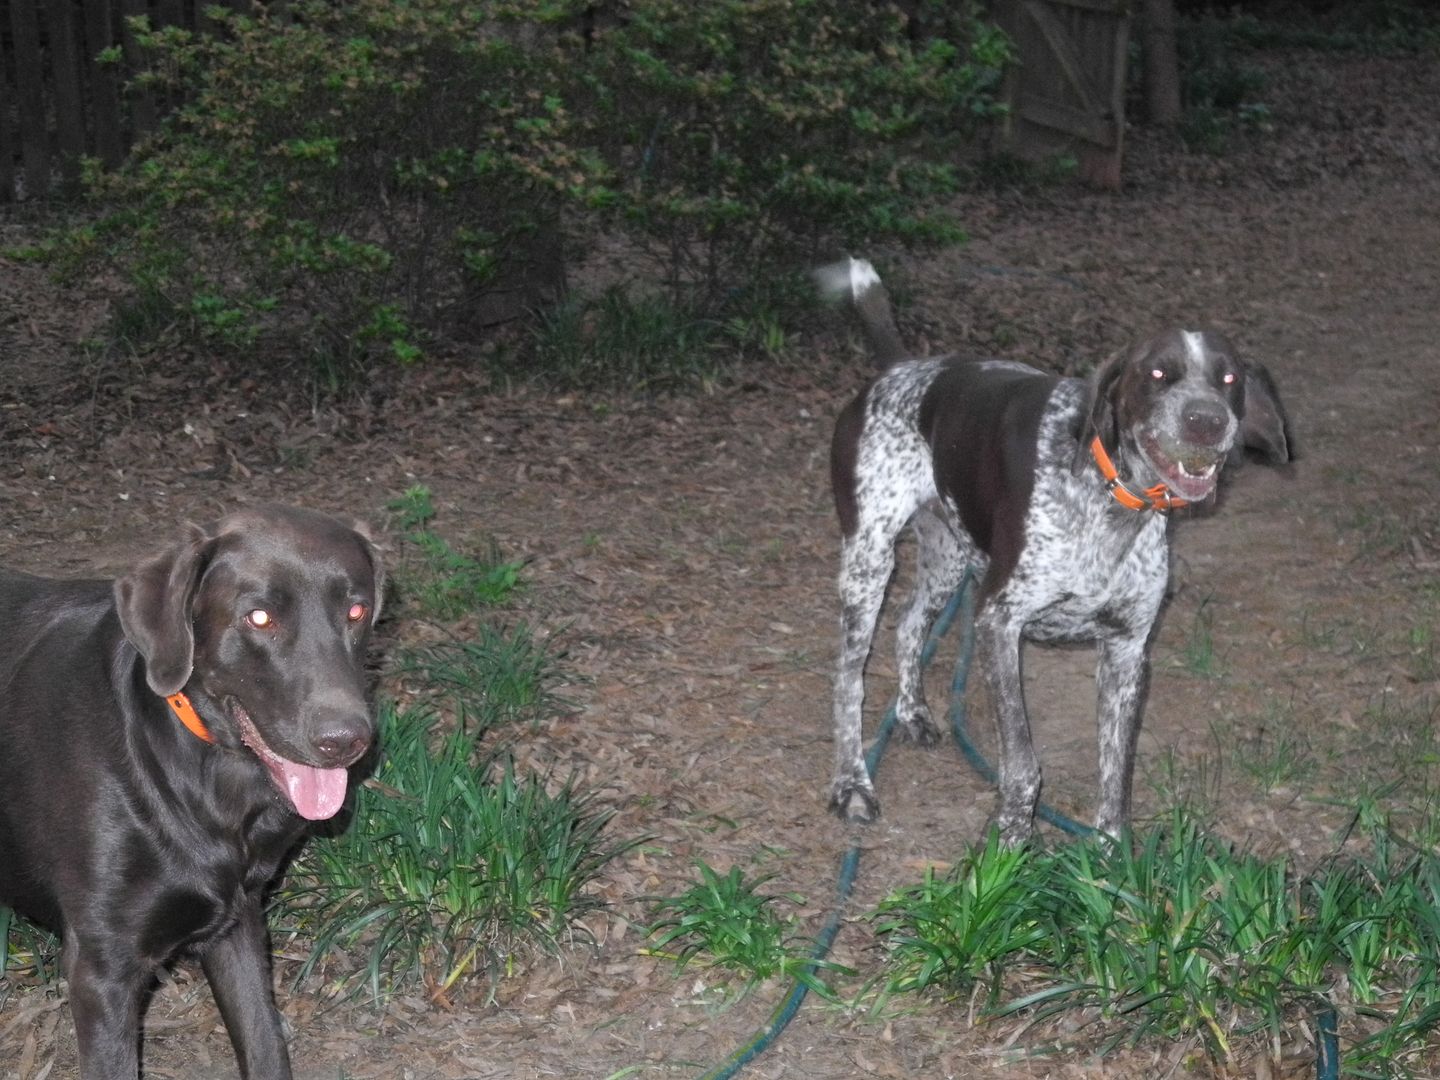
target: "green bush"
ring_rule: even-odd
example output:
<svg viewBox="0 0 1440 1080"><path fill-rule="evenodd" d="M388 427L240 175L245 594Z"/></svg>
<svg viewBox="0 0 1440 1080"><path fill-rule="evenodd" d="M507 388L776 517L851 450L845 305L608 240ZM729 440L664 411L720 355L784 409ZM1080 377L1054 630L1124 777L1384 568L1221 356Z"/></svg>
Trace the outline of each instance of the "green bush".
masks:
<svg viewBox="0 0 1440 1080"><path fill-rule="evenodd" d="M925 0L912 21L894 7L860 0L641 0L618 27L604 34L582 75L594 99L597 147L615 172L613 213L657 262L671 287L697 286L712 296L774 265L812 259L825 242L861 247L883 240L950 242L961 238L957 221L933 208L935 197L957 190L954 151L977 136L981 122L997 111L994 94L1009 51L1004 37L976 18L977 4Z"/></svg>
<svg viewBox="0 0 1440 1080"><path fill-rule="evenodd" d="M380 358L412 362L432 343L562 299L565 280L602 236L610 263L652 260L651 281L670 287L672 301L704 315L753 276L813 258L824 245L955 240L959 225L932 204L957 184L952 155L998 107L993 96L1009 46L968 4L923 0L914 20L870 0L642 0L597 4L571 0L294 1L238 14L215 8L215 35L137 24L152 64L140 80L163 85L184 102L117 173L88 176L104 214L94 226L73 232L54 254L117 268L146 317L131 322L257 355L306 356L333 382Z"/></svg>
<svg viewBox="0 0 1440 1080"><path fill-rule="evenodd" d="M556 4L364 1L342 5L302 0L244 15L215 11L224 28L213 37L170 27L140 35L156 61L144 80L172 83L185 102L116 175L94 175L92 191L112 211L87 240L117 262L136 291L164 295L189 335L237 346L253 345L264 332L320 359L337 373L380 353L406 363L418 357L425 341L491 291L536 279L563 204L582 206L605 199L604 168L578 136L563 99L561 39L548 30Z"/></svg>

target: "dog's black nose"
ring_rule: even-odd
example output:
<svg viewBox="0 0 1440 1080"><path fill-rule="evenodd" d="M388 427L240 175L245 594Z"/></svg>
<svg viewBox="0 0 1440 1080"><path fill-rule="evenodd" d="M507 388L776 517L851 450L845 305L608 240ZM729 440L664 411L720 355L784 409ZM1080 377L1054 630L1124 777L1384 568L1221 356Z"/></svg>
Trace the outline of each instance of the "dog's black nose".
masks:
<svg viewBox="0 0 1440 1080"><path fill-rule="evenodd" d="M1185 409L1183 413L1184 438L1192 444L1216 444L1223 435L1228 425L1228 415L1226 411L1206 402L1191 402Z"/></svg>
<svg viewBox="0 0 1440 1080"><path fill-rule="evenodd" d="M320 763L328 767L344 767L352 764L360 758L369 747L372 736L372 728L367 718L334 718L321 725L318 733L311 741L311 745Z"/></svg>

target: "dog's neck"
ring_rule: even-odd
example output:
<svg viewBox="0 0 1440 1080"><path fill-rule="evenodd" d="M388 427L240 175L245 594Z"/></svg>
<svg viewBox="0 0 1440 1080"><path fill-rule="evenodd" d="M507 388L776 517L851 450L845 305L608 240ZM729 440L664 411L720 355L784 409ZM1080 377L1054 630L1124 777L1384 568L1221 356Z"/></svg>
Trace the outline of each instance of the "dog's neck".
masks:
<svg viewBox="0 0 1440 1080"><path fill-rule="evenodd" d="M1162 482L1137 492L1123 482L1100 437L1096 435L1091 442L1091 455L1105 482L1106 489L1119 504L1133 511L1154 511L1162 513L1188 505L1187 501L1173 495L1167 485Z"/></svg>

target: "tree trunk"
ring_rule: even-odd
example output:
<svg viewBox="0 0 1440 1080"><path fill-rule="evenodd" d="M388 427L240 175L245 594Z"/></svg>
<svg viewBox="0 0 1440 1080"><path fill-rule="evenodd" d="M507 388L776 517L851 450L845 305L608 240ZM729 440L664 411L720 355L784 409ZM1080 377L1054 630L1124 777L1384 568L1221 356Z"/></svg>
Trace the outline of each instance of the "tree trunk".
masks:
<svg viewBox="0 0 1440 1080"><path fill-rule="evenodd" d="M1182 114L1174 0L1143 0L1141 10L1143 22L1142 39L1144 82L1148 120L1155 125L1174 126L1180 122Z"/></svg>

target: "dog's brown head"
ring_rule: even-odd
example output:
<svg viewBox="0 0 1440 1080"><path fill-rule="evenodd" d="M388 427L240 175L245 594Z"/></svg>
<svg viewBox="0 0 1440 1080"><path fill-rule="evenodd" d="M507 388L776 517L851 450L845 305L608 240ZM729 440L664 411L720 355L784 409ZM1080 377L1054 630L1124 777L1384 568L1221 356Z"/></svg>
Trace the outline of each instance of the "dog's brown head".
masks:
<svg viewBox="0 0 1440 1080"><path fill-rule="evenodd" d="M1171 330L1109 358L1093 375L1072 469L1077 473L1089 466L1091 441L1098 437L1124 477L1143 486L1160 483L1186 502L1198 502L1213 496L1221 467L1228 461L1238 461L1248 449L1269 465L1287 463L1292 456L1287 417L1268 371L1259 363L1243 360L1227 339L1216 332Z"/></svg>
<svg viewBox="0 0 1440 1080"><path fill-rule="evenodd" d="M338 811L345 795L347 767L358 761L373 742L374 730L365 699L364 656L371 628L381 605L384 574L375 548L363 526L303 509L268 506L241 510L205 527L189 526L187 537L115 582L114 593L122 630L144 660L147 683L162 698L182 692L193 701L216 743L256 757L299 815L312 819L328 818Z"/></svg>

